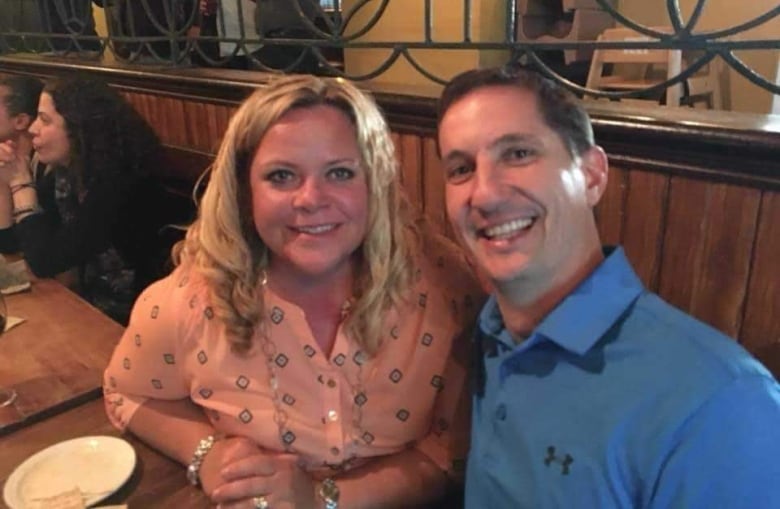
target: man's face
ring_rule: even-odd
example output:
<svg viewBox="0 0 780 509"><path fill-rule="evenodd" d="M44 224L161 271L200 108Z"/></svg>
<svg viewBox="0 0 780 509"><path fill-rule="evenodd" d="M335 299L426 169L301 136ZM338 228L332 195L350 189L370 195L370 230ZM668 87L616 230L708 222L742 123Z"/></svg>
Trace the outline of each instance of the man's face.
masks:
<svg viewBox="0 0 780 509"><path fill-rule="evenodd" d="M521 281L530 292L534 287L542 291L577 272L600 246L591 209L598 202L606 184L606 160L601 149L594 147L580 157L572 158L560 136L547 125L538 110L535 97L531 92L510 86L490 86L475 90L452 104L440 123L439 140L445 174L447 212L455 230L480 267L498 288Z"/></svg>

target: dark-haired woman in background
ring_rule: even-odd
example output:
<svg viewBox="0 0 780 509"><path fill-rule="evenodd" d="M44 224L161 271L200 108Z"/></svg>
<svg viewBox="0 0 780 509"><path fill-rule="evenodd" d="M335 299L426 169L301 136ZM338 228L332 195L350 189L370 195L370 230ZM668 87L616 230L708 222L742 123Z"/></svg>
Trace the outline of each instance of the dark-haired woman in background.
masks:
<svg viewBox="0 0 780 509"><path fill-rule="evenodd" d="M148 176L148 170L159 163L160 146L155 134L135 110L107 85L91 78L70 77L48 84L41 95L37 118L30 128L37 157L47 167L43 178L34 180L26 161L17 155L13 142L0 143L0 177L13 192L13 214L21 250L31 270L39 277L49 277L73 268L78 269L78 289L82 295L114 319L125 324L131 304L139 291L160 274L163 257L159 229L166 223L162 209L162 192Z"/></svg>
<svg viewBox="0 0 780 509"><path fill-rule="evenodd" d="M32 135L27 131L36 117L39 97L44 84L36 78L25 76L1 76L0 81L0 142L13 141L17 156L23 159L31 157L32 148ZM19 250L14 232L12 211L13 207L10 188L0 180L0 253L13 253Z"/></svg>

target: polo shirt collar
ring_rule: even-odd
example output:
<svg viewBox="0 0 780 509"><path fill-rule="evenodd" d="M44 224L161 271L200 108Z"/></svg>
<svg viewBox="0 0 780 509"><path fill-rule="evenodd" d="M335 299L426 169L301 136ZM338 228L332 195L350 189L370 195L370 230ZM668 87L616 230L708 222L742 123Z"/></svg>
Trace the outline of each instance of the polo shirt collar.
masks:
<svg viewBox="0 0 780 509"><path fill-rule="evenodd" d="M533 332L530 338L520 346L529 347L545 339L553 342L565 349L579 355L585 354L617 321L620 317L634 302L644 290L643 285L628 261L622 248L604 248L605 259L584 281L549 313ZM514 347L511 337L505 327L495 296L491 296L480 314L479 326L482 331L509 347Z"/></svg>

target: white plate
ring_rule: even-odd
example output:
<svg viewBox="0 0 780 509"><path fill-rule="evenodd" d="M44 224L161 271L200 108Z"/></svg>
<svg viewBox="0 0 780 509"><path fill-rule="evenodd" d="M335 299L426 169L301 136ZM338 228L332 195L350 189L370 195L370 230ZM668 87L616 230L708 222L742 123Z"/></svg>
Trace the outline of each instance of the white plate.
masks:
<svg viewBox="0 0 780 509"><path fill-rule="evenodd" d="M89 506L106 498L120 488L127 480L134 470L136 459L135 452L130 444L121 439L107 436L89 436L61 442L36 453L18 466L8 478L4 488L4 500L13 509L24 509L25 505L34 499L49 497L71 490L76 486L83 493L85 505Z"/></svg>

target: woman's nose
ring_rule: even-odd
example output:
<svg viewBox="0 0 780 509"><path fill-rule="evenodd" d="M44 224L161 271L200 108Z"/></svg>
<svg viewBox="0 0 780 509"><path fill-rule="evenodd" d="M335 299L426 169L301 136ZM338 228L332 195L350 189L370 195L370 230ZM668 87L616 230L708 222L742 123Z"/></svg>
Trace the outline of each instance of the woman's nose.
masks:
<svg viewBox="0 0 780 509"><path fill-rule="evenodd" d="M307 179L299 188L296 193L293 205L294 207L309 211L316 210L325 206L327 199L326 194L323 188L324 184L316 179Z"/></svg>

